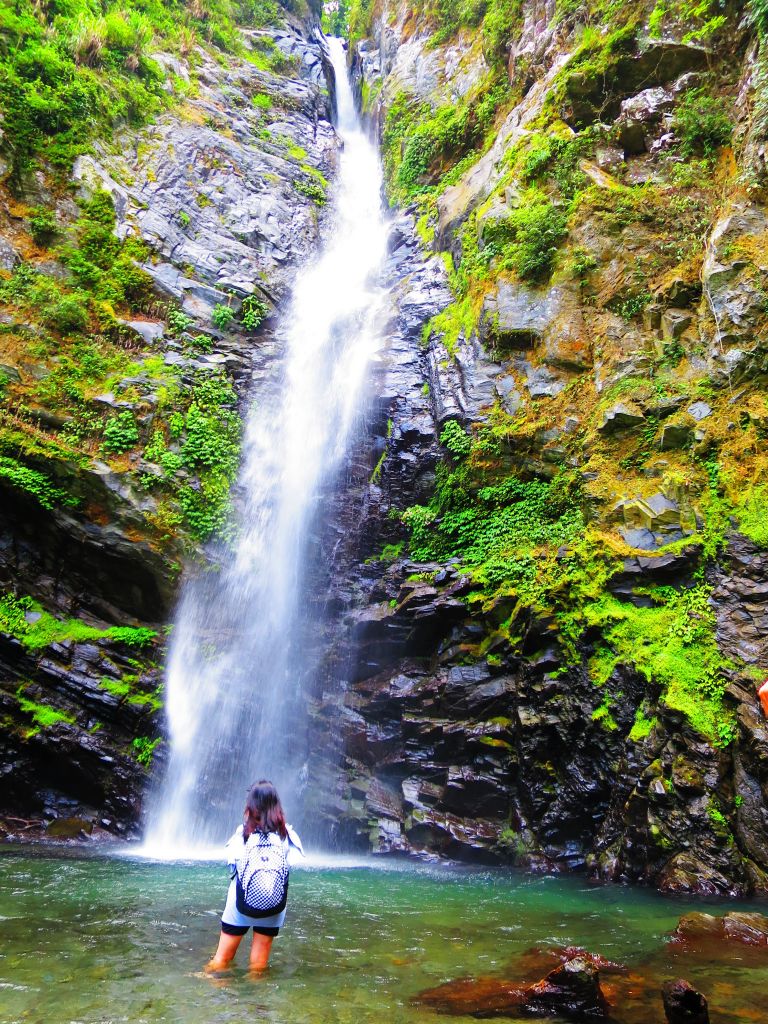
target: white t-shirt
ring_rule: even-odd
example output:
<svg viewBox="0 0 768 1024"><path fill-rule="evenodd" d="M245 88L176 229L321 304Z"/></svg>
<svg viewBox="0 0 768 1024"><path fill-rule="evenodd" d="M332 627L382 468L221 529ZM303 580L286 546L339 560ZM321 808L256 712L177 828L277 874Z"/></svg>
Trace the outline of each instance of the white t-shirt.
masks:
<svg viewBox="0 0 768 1024"><path fill-rule="evenodd" d="M227 842L225 852L228 865L232 871L236 870L239 861L245 859L247 844L243 839L243 825L240 825ZM299 837L291 825L287 825L287 835L282 841L286 854L286 860L290 868L304 859L304 851ZM252 833L252 837L258 834Z"/></svg>

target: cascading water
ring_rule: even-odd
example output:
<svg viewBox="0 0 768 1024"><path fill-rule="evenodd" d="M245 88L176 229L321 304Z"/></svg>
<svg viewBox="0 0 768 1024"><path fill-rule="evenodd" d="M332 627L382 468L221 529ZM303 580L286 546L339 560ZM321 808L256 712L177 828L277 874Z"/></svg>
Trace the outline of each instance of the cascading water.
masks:
<svg viewBox="0 0 768 1024"><path fill-rule="evenodd" d="M155 855L174 855L219 843L240 817L247 785L257 777L272 777L289 809L295 805L307 752L304 748L305 703L298 680L308 671L297 637L307 600L305 567L309 532L318 512L318 493L341 467L361 403L367 365L379 345L375 324L381 294L375 282L386 248L386 227L380 198L381 174L377 151L362 131L354 106L341 40L329 40L336 80L339 135L343 139L330 239L316 263L301 273L280 334L285 358L279 383L270 396L260 396L248 417L240 488L243 494L235 549L224 556L220 571L192 580L184 590L172 638L166 685L170 753L167 769L150 808L145 848Z"/></svg>

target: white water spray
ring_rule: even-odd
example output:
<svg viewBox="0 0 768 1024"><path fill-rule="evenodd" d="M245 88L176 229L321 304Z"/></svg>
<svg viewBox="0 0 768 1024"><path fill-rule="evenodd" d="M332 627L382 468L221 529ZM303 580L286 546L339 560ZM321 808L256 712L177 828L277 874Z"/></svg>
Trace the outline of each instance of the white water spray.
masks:
<svg viewBox="0 0 768 1024"><path fill-rule="evenodd" d="M381 293L375 281L386 251L386 230L380 196L381 174L377 151L361 130L350 87L341 40L329 40L337 87L338 130L344 144L336 187L332 235L316 263L300 274L279 337L284 346L284 364L279 386L248 415L240 487L244 493L236 549L226 557L219 573L191 581L185 588L172 637L166 685L170 754L167 769L150 811L145 849L154 855L176 857L220 843L239 820L248 784L260 777L273 778L289 811L299 792L302 765L307 761L305 702L298 680L308 669L296 639L307 600L304 572L309 530L318 513L318 492L341 468L360 406L367 367L379 344L375 324Z"/></svg>

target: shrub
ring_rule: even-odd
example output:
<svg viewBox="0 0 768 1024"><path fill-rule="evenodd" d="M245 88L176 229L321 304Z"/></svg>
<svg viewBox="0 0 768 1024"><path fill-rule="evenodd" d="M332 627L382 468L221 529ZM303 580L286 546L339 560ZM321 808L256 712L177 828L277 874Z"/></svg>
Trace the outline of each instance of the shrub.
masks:
<svg viewBox="0 0 768 1024"><path fill-rule="evenodd" d="M35 603L27 596L17 597L13 594L8 593L0 596L0 632L13 637L20 638L30 629L26 619L26 613L33 610Z"/></svg>
<svg viewBox="0 0 768 1024"><path fill-rule="evenodd" d="M520 17L522 5L521 0L488 0L488 9L482 24L483 52L489 64L493 67L503 66L506 62L507 52L507 47L512 37L514 26Z"/></svg>
<svg viewBox="0 0 768 1024"><path fill-rule="evenodd" d="M684 158L699 155L706 157L712 156L718 148L730 142L733 125L726 111L724 101L719 97L709 95L701 89L691 89L686 92L674 112L673 129L679 140L679 151Z"/></svg>
<svg viewBox="0 0 768 1024"><path fill-rule="evenodd" d="M768 0L748 0L748 6L751 20L756 26L761 37L768 37Z"/></svg>
<svg viewBox="0 0 768 1024"><path fill-rule="evenodd" d="M223 530L229 520L231 512L231 501L229 493L230 481L222 474L214 474L202 481L200 489L196 490L189 486L182 488L179 499L185 522L193 535L199 540L204 541Z"/></svg>
<svg viewBox="0 0 768 1024"><path fill-rule="evenodd" d="M457 458L461 458L465 457L469 454L471 447L471 439L459 423L455 420L449 420L445 425L440 436L440 443L445 446L452 455Z"/></svg>
<svg viewBox="0 0 768 1024"><path fill-rule="evenodd" d="M45 325L66 335L84 331L88 324L87 298L81 294L60 295L61 296L42 312L41 319Z"/></svg>
<svg viewBox="0 0 768 1024"><path fill-rule="evenodd" d="M293 188L300 194L308 198L318 206L323 206L327 201L327 193L326 188L323 183L315 179L306 177L293 180Z"/></svg>
<svg viewBox="0 0 768 1024"><path fill-rule="evenodd" d="M111 277L119 292L121 292L126 302L132 307L147 302L153 293L154 283L150 274L138 265L128 255L121 255L114 263L111 269Z"/></svg>
<svg viewBox="0 0 768 1024"><path fill-rule="evenodd" d="M186 438L182 447L181 454L184 463L192 468L197 465L224 467L230 465L236 466L239 453L237 424L235 415L205 412L194 402L190 405L186 418Z"/></svg>
<svg viewBox="0 0 768 1024"><path fill-rule="evenodd" d="M33 212L29 219L30 232L35 242L39 245L47 245L57 233L58 227L54 212L52 210L38 207Z"/></svg>
<svg viewBox="0 0 768 1024"><path fill-rule="evenodd" d="M242 323L245 328L250 331L256 330L267 316L269 312L269 308L264 301L255 296L249 296L243 301L242 308Z"/></svg>
<svg viewBox="0 0 768 1024"><path fill-rule="evenodd" d="M395 178L395 185L405 196L416 194L425 187L432 171L438 163L465 155L480 139L479 125L474 111L467 106L446 105L425 118L408 107L408 101L403 99L400 107L390 111L393 116L388 115L389 139L385 133L384 139L385 151L389 143L391 163L392 148L398 146L398 137L405 137L405 143L400 163Z"/></svg>
<svg viewBox="0 0 768 1024"><path fill-rule="evenodd" d="M479 566L490 562L503 567L504 576L514 571L515 561L537 544L564 544L583 528L583 519L577 505L557 486L541 480L523 481L516 477L507 477L492 485L478 488L471 482L466 464L462 464L455 472L449 473L444 466L439 467L437 490L429 506L414 506L404 512L402 518L411 531L411 556L418 561L443 560L450 557L460 557L467 566Z"/></svg>
<svg viewBox="0 0 768 1024"><path fill-rule="evenodd" d="M230 324L234 318L234 313L231 307L219 303L213 309L211 317L213 323L215 327L221 330L225 330Z"/></svg>
<svg viewBox="0 0 768 1024"><path fill-rule="evenodd" d="M44 509L51 510L58 506L63 505L72 507L78 504L78 500L59 487L55 486L45 474L24 465L11 457L0 456L0 479L4 480L17 489L33 497Z"/></svg>
<svg viewBox="0 0 768 1024"><path fill-rule="evenodd" d="M167 315L167 320L168 326L173 333L177 335L182 333L188 329L193 323L193 318L184 313L181 309L175 308L169 308Z"/></svg>
<svg viewBox="0 0 768 1024"><path fill-rule="evenodd" d="M145 767L149 767L152 762L154 752L160 741L159 737L153 740L145 736L135 737L132 743L135 758L138 763Z"/></svg>
<svg viewBox="0 0 768 1024"><path fill-rule="evenodd" d="M112 454L121 454L134 448L139 443L139 431L133 413L127 409L119 412L108 421L104 427L102 447L105 452Z"/></svg>
<svg viewBox="0 0 768 1024"><path fill-rule="evenodd" d="M541 281L550 276L558 246L567 231L565 213L554 206L543 193L535 189L529 189L521 198L520 204L507 218L488 225L484 233L484 239L491 255L498 256L500 268L514 270L520 278Z"/></svg>

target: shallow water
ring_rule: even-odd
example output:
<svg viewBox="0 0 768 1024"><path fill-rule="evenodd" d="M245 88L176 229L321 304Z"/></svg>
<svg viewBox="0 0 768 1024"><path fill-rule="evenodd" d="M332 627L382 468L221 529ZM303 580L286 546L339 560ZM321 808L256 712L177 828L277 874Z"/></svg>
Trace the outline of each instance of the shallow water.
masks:
<svg viewBox="0 0 768 1024"><path fill-rule="evenodd" d="M629 965L640 980L624 987L616 1020L652 1024L664 1019L658 994L659 978L684 975L709 995L713 1022L768 1021L768 961L748 964L739 954L723 964L679 962L663 950L665 935L692 904L673 903L649 892L614 887L594 888L579 880L534 877L500 872L390 866L312 867L292 873L288 920L275 944L269 973L256 981L248 976L242 947L238 966L227 976L213 980L198 973L215 945L227 879L226 868L209 864L164 864L126 858L4 849L0 858L0 1021L4 1024L104 1024L108 1022L209 1024L254 1019L286 1024L413 1024L443 1020L460 1024L472 1018L442 1018L410 1001L420 990L465 975L523 976L519 956L533 945L578 945Z"/></svg>

